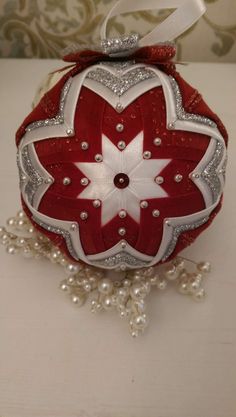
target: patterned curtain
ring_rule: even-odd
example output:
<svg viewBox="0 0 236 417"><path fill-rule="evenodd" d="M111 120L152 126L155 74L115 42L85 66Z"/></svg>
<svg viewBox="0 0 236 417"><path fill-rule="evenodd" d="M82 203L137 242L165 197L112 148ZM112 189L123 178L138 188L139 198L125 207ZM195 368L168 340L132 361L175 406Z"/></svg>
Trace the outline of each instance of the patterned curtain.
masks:
<svg viewBox="0 0 236 417"><path fill-rule="evenodd" d="M98 40L100 24L108 10L116 0L0 0L0 57L47 58L57 58L61 56L63 49L72 44L77 43L81 45L94 45ZM178 59L185 61L201 61L236 62L236 0L206 0L208 8L206 15L192 28L177 40L178 50ZM122 34L132 31L143 35L152 28L166 16L168 12L157 13L141 12L132 15L128 14L112 20L111 25L110 35Z"/></svg>

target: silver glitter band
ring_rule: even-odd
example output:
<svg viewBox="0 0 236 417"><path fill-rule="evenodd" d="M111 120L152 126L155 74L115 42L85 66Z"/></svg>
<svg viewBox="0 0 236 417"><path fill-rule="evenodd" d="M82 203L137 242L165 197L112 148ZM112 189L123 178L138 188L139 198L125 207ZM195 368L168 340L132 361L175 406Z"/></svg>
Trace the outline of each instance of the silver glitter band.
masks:
<svg viewBox="0 0 236 417"><path fill-rule="evenodd" d="M38 172L34 167L33 165L30 157L29 146L25 146L22 151L22 159L23 169L26 173L29 178L25 188L25 192L27 196L29 202L33 207L34 205L34 198L36 193L41 185L43 184L44 180Z"/></svg>
<svg viewBox="0 0 236 417"><path fill-rule="evenodd" d="M185 232L194 230L206 223L209 219L209 216L208 216L206 217L205 217L195 223L181 225L174 227L173 228L171 241L162 259L163 262L166 261L173 252L174 251L178 241L180 235Z"/></svg>
<svg viewBox="0 0 236 417"><path fill-rule="evenodd" d="M136 49L138 48L139 35L137 34L131 34L133 35L124 36L117 38L104 39L101 41L101 45L103 52L110 55L114 55L119 54L120 56L130 54Z"/></svg>
<svg viewBox="0 0 236 417"><path fill-rule="evenodd" d="M201 178L206 182L210 189L212 193L213 203L215 203L218 199L222 192L222 187L218 172L217 170L219 166L222 161L224 154L225 147L224 146L220 141L217 141L216 148L214 155L212 159L208 165L205 168L201 174Z"/></svg>
<svg viewBox="0 0 236 417"><path fill-rule="evenodd" d="M69 78L62 89L60 99L59 110L58 114L54 117L50 119L41 120L33 122L26 127L26 131L30 132L31 131L37 128L41 127L45 127L55 125L59 125L64 123L64 111L66 99L70 88L72 83L72 78Z"/></svg>
<svg viewBox="0 0 236 417"><path fill-rule="evenodd" d="M103 68L97 68L94 70L92 70L88 73L87 78L97 82L103 85L109 89L119 97L121 97L125 93L131 88L142 82L156 77L155 73L151 70L147 68L138 68L132 69L126 73L119 75L120 74L115 75Z"/></svg>
<svg viewBox="0 0 236 417"><path fill-rule="evenodd" d="M62 236L65 240L68 250L70 254L74 259L78 261L79 259L75 250L73 246L71 236L69 232L61 228L52 226L43 222L36 217L34 215L33 218L34 222L38 224L41 227L48 231Z"/></svg>
<svg viewBox="0 0 236 417"><path fill-rule="evenodd" d="M181 92L177 82L172 76L169 76L170 81L173 91L175 97L175 101L176 113L179 120L188 121L190 121L206 125L214 128L217 127L216 123L208 118L207 117L195 114L188 113L184 110L183 106L183 102Z"/></svg>
<svg viewBox="0 0 236 417"><path fill-rule="evenodd" d="M124 264L130 267L134 267L139 268L147 266L148 262L142 261L129 254L125 252L120 252L120 253L98 261L93 261L93 265L94 264L107 268L108 267L114 268L112 267L121 266L119 265Z"/></svg>

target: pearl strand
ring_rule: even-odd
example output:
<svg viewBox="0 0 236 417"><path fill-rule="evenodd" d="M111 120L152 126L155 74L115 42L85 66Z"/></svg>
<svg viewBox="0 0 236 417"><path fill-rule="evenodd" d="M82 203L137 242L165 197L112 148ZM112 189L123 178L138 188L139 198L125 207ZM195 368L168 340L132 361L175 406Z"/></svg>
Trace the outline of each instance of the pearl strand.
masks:
<svg viewBox="0 0 236 417"><path fill-rule="evenodd" d="M134 338L142 334L147 327L149 320L146 311L146 299L152 289L162 291L166 289L170 283L175 283L179 293L192 297L196 302L205 299L205 291L202 285L205 275L210 272L211 266L209 262L202 262L198 263L182 257L177 257L169 263L160 266L128 271L120 274L120 280L114 281L106 276L106 271L84 264L74 264L46 237L37 231L32 225L23 211L19 211L16 216L8 219L6 227L0 227L0 243L5 246L8 254L21 254L27 258L46 258L52 262L64 268L66 277L60 284L60 289L67 294L75 306L80 307L89 299L92 313L103 311L116 310L120 318L128 320L130 334ZM192 268L187 268L188 263Z"/></svg>

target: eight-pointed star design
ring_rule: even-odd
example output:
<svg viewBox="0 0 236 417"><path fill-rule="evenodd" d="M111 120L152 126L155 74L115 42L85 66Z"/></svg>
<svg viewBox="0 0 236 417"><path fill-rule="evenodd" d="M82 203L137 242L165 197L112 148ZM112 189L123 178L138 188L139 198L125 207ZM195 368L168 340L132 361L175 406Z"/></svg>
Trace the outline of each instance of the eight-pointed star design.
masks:
<svg viewBox="0 0 236 417"><path fill-rule="evenodd" d="M82 199L99 199L102 203L102 227L118 214L120 210L125 210L138 224L140 220L140 201L150 199L168 197L168 195L162 187L155 182L155 177L170 163L171 159L144 159L143 154L143 132L141 132L121 151L104 135L102 135L102 154L103 158L102 162L79 162L75 164L90 181L89 185L79 194L77 198ZM121 173L127 180L126 185L122 188L116 186L114 180Z"/></svg>

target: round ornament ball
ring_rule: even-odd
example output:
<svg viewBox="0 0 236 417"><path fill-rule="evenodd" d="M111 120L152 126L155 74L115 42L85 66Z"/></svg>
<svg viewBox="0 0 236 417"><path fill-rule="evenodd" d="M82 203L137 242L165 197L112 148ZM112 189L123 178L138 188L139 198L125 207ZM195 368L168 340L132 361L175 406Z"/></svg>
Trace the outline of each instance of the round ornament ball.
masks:
<svg viewBox="0 0 236 417"><path fill-rule="evenodd" d="M174 69L166 71L157 66L125 60L111 61L94 63L83 70L69 70L51 77L51 83L57 83L46 92L17 132L18 162L23 209L35 227L49 238L75 263L80 262L106 269L134 269L147 267L168 261L193 242L200 233L209 226L220 208L225 178L227 134L220 120L207 106L198 92L186 83Z"/></svg>

